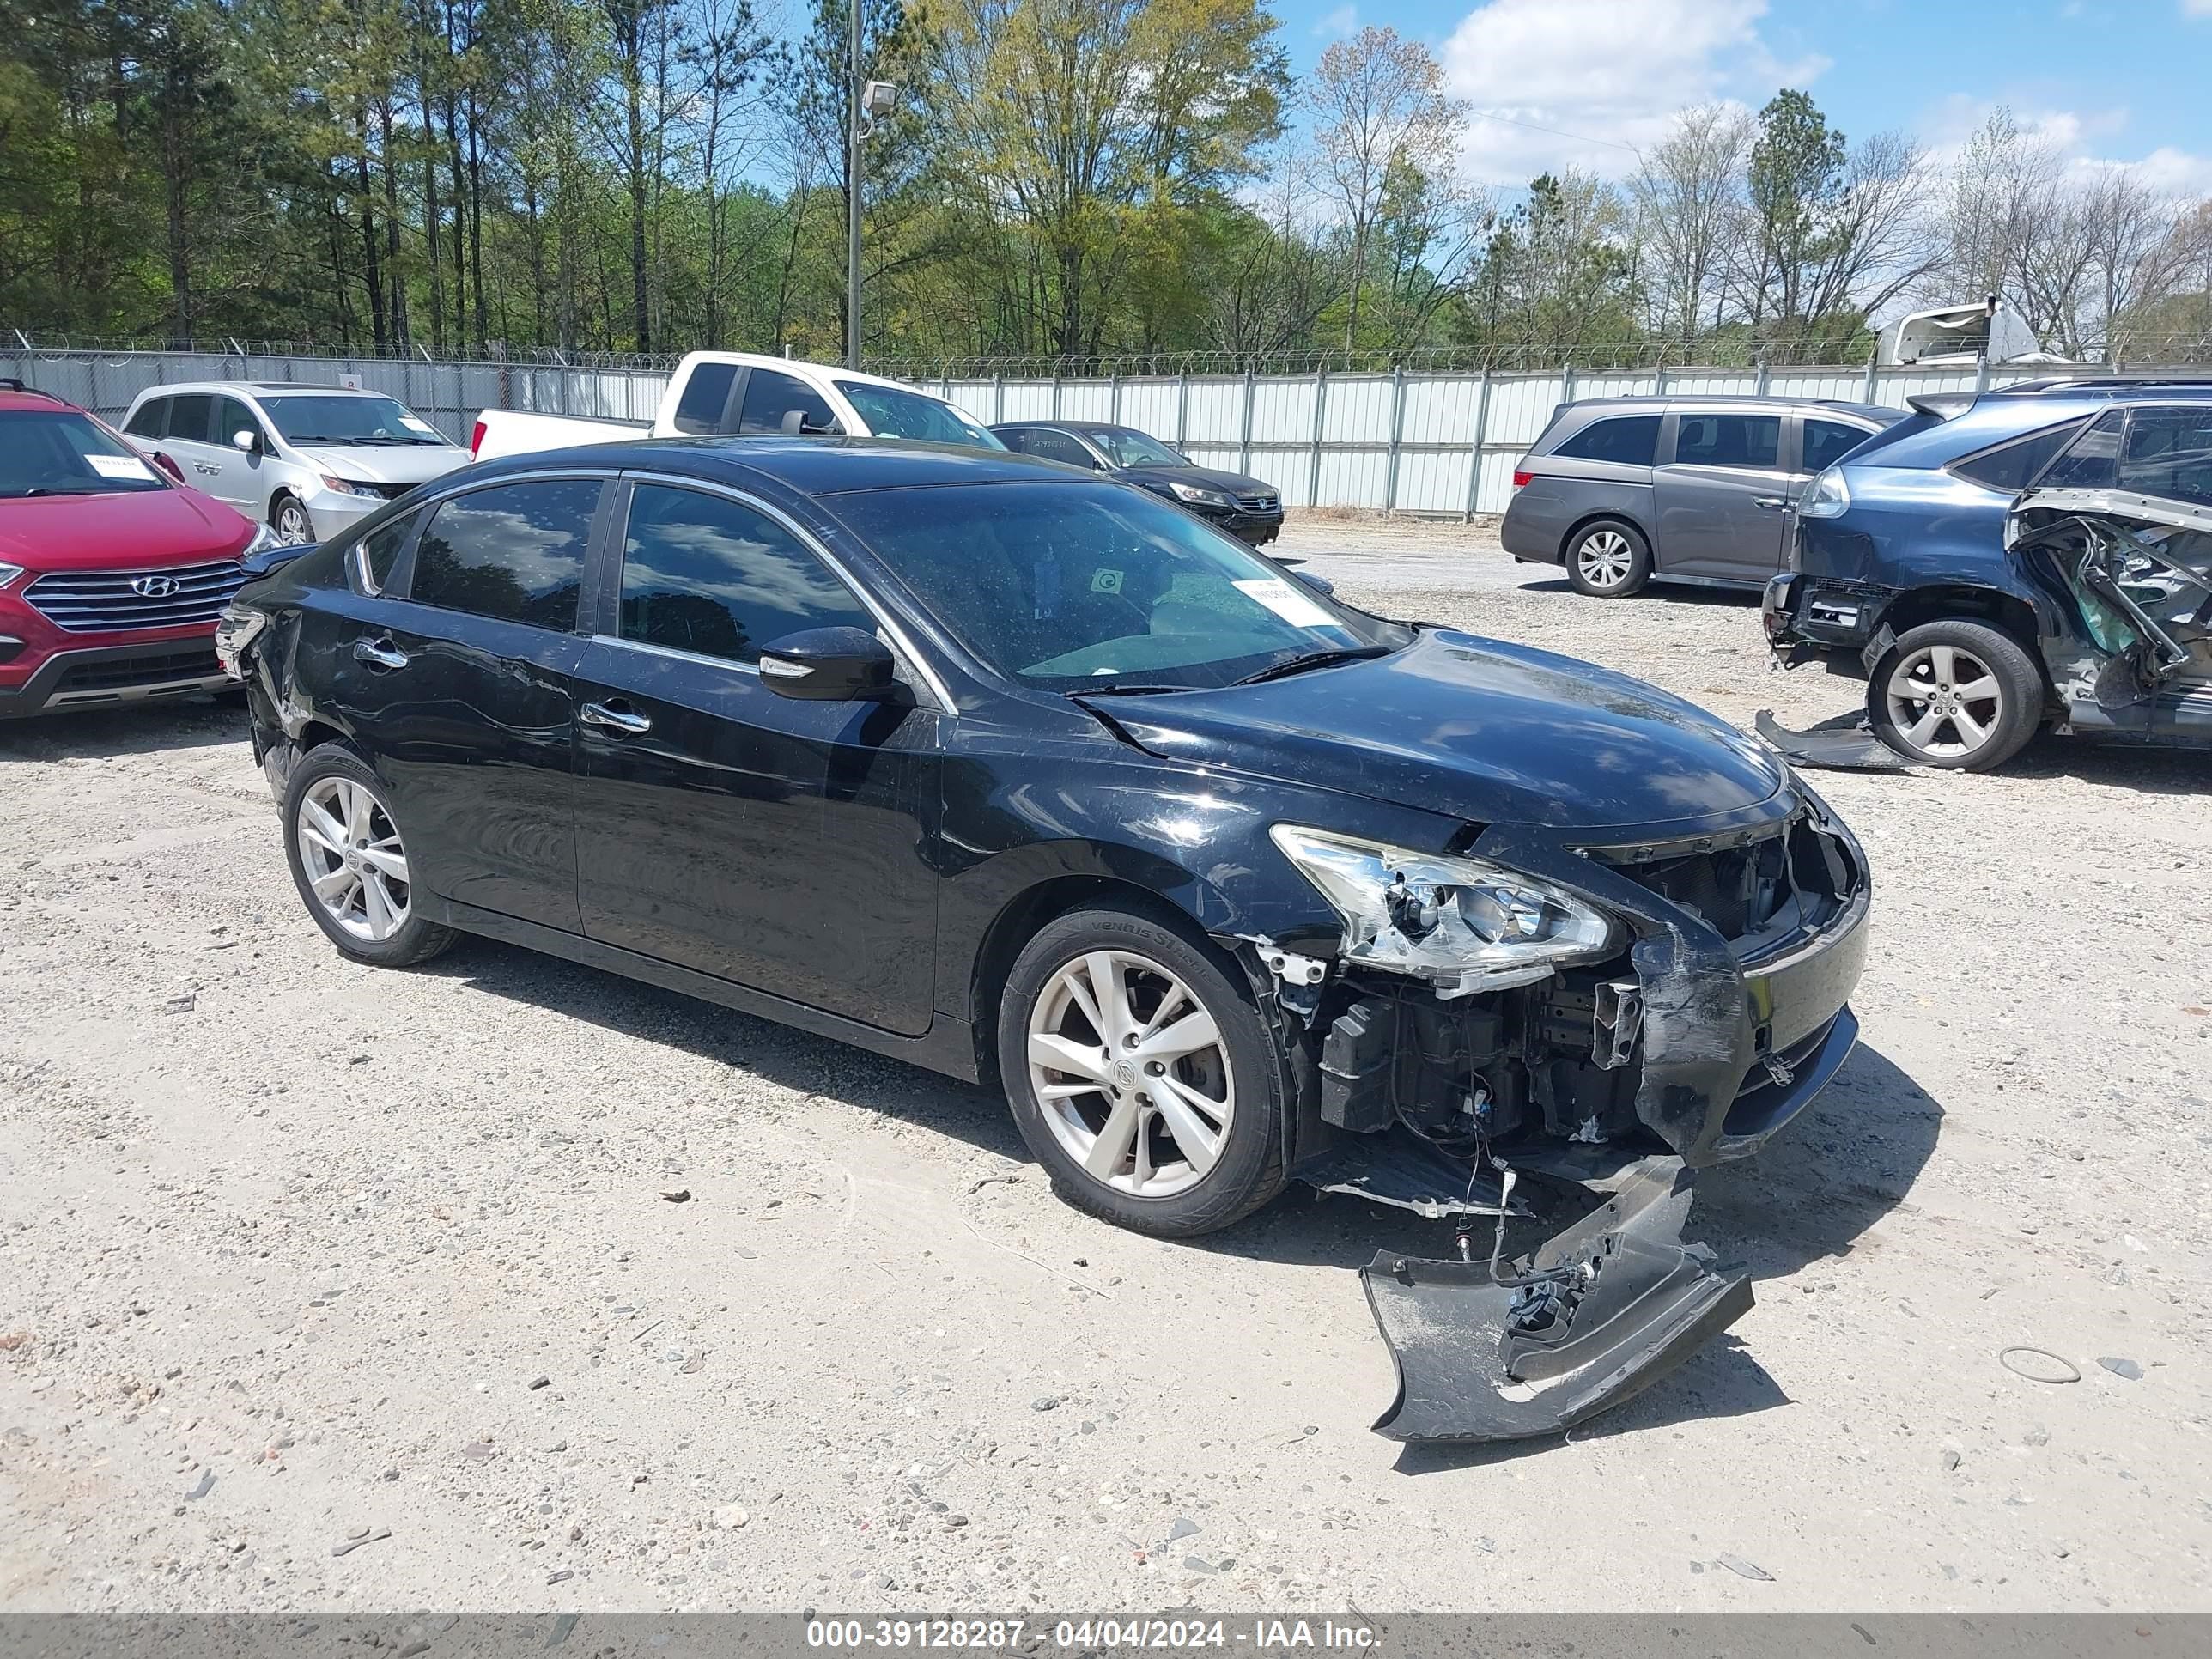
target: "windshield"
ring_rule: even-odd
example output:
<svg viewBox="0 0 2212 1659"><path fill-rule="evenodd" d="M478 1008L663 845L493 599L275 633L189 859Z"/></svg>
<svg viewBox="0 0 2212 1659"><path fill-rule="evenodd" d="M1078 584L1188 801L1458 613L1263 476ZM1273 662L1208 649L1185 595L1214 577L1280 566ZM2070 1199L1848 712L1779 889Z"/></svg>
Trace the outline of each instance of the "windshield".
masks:
<svg viewBox="0 0 2212 1659"><path fill-rule="evenodd" d="M1092 428L1085 434L1119 467L1158 466L1184 466L1189 465L1186 459L1148 434L1129 428Z"/></svg>
<svg viewBox="0 0 2212 1659"><path fill-rule="evenodd" d="M0 498L96 495L161 489L167 487L152 467L135 451L87 416L71 410L0 411Z"/></svg>
<svg viewBox="0 0 2212 1659"><path fill-rule="evenodd" d="M446 441L435 429L393 398L373 394L349 396L325 394L307 396L264 395L258 402L283 439L296 445L441 445Z"/></svg>
<svg viewBox="0 0 2212 1659"><path fill-rule="evenodd" d="M966 647L999 673L1039 690L1098 691L1121 684L1176 689L1217 687L1316 654L1403 643L1411 635L1327 599L1180 509L1133 487L1073 478L988 485L888 489L835 496L830 504Z"/></svg>
<svg viewBox="0 0 2212 1659"><path fill-rule="evenodd" d="M998 450L1006 447L996 437L939 398L902 389L839 380L836 385L866 422L872 434Z"/></svg>

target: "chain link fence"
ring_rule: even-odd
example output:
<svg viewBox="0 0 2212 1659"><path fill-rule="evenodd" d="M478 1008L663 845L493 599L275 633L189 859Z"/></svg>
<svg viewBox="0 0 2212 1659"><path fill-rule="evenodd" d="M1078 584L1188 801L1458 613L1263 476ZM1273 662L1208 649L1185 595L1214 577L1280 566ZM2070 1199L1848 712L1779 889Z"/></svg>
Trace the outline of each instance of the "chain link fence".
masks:
<svg viewBox="0 0 2212 1659"><path fill-rule="evenodd" d="M1254 475L1276 486L1289 507L1344 507L1464 519L1504 510L1515 460L1534 442L1560 404L1579 398L1634 395L1758 395L1903 405L1914 396L1980 389L2063 371L2051 365L1886 368L1874 362L1739 365L1661 362L1596 367L1412 354L1398 362L1331 353L1282 360L1209 354L1087 359L903 359L869 365L936 392L986 422L1078 418L1126 423L1155 434L1201 464ZM568 361L556 354L469 360L247 349L200 353L32 343L0 331L0 376L14 376L118 422L137 393L152 386L195 380L350 385L397 397L457 443L469 443L477 414L488 407L640 423L655 417L674 358ZM2091 372L2149 367L2131 358Z"/></svg>

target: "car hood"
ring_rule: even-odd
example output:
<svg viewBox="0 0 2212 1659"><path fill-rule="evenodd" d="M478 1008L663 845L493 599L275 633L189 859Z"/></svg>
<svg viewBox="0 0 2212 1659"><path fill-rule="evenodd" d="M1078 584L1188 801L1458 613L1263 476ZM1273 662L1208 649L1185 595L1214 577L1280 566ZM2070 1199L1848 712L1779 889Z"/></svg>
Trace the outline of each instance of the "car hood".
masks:
<svg viewBox="0 0 2212 1659"><path fill-rule="evenodd" d="M299 448L297 453L310 464L348 480L389 484L415 484L435 479L470 461L469 451L443 443L434 446L322 446Z"/></svg>
<svg viewBox="0 0 2212 1659"><path fill-rule="evenodd" d="M1577 830L1712 817L1765 802L1782 786L1785 774L1778 760L1719 719L1653 686L1570 658L1443 629L1425 629L1412 646L1392 654L1241 687L1114 699L1099 706L1142 747L1159 756L1285 779L1485 823L1513 823Z"/></svg>
<svg viewBox="0 0 2212 1659"><path fill-rule="evenodd" d="M0 562L20 564L39 573L94 569L140 569L212 561L237 556L252 539L254 526L234 510L188 487L92 495L0 500Z"/></svg>
<svg viewBox="0 0 2212 1659"><path fill-rule="evenodd" d="M1279 495L1275 486L1247 475L1194 465L1176 466L1143 466L1123 469L1121 476L1132 481L1160 487L1176 482L1226 491L1235 495Z"/></svg>

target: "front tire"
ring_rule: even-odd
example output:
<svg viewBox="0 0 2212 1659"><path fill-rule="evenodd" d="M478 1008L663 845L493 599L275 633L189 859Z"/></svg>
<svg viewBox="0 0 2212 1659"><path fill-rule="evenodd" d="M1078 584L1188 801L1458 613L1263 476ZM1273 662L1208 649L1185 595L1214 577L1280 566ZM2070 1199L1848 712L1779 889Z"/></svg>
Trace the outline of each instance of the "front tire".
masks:
<svg viewBox="0 0 2212 1659"><path fill-rule="evenodd" d="M422 915L404 842L380 782L356 755L329 743L312 750L293 767L283 804L287 861L310 915L343 955L367 964L396 969L423 962L447 950L459 938L453 931Z"/></svg>
<svg viewBox="0 0 2212 1659"><path fill-rule="evenodd" d="M307 544L315 539L312 520L303 504L289 494L279 494L272 502L269 516L269 523L280 541L286 545Z"/></svg>
<svg viewBox="0 0 2212 1659"><path fill-rule="evenodd" d="M1640 591L1651 577L1653 564L1649 543L1639 530L1622 520L1601 520L1583 526L1570 540L1563 556L1571 584L1577 592L1595 598L1626 598Z"/></svg>
<svg viewBox="0 0 2212 1659"><path fill-rule="evenodd" d="M1872 726L1887 744L1907 757L1936 767L1978 771L1996 768L2016 753L2034 736L2041 723L2045 700L2044 678L2027 650L2009 635L1982 623L1948 619L1921 625L1905 633L1876 665L1869 682L1869 708Z"/></svg>
<svg viewBox="0 0 2212 1659"><path fill-rule="evenodd" d="M1167 1238L1195 1236L1225 1227L1270 1201L1285 1184L1283 1140L1288 1071L1247 989L1212 948L1133 910L1102 908L1075 912L1046 925L1024 950L1011 969L998 1016L999 1069L1018 1127L1062 1200L1093 1216L1136 1231Z"/></svg>

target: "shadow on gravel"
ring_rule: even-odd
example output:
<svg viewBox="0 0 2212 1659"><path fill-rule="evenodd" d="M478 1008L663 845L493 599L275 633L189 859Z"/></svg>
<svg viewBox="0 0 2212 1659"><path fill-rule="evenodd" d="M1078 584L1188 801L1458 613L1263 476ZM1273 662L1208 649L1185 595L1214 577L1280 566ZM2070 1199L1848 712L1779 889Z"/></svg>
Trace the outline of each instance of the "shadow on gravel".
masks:
<svg viewBox="0 0 2212 1659"><path fill-rule="evenodd" d="M243 744L249 740L249 726L244 705L236 699L196 696L172 702L34 716L28 719L0 720L0 764L51 762L67 757L108 757L201 747L231 738Z"/></svg>
<svg viewBox="0 0 2212 1659"><path fill-rule="evenodd" d="M577 1018L629 1037L673 1047L797 1091L830 1096L850 1104L939 1131L1009 1159L1028 1164L1030 1159L1001 1097L911 1065L617 975L492 940L466 936L453 951L410 972L463 981L476 989Z"/></svg>
<svg viewBox="0 0 2212 1659"><path fill-rule="evenodd" d="M1863 1235L1901 1201L1935 1148L1944 1114L1942 1106L1877 1050L1862 1045L1830 1088L1757 1158L1704 1173L1686 1237L1709 1243L1723 1263L1745 1265L1761 1285L1784 1280L1810 1262L1859 1249ZM935 1130L1018 1164L1031 1162L1000 1096L894 1060L636 981L493 941L472 939L417 972L453 978L492 994L556 1012L639 1040L671 1045L795 1091L821 1095ZM1451 1224L1295 1184L1273 1203L1236 1226L1182 1246L1258 1261L1356 1271L1382 1249L1425 1257L1449 1257L1454 1249ZM1580 1440L1650 1430L1688 1420L1747 1414L1788 1403L1787 1397L1739 1340L1723 1337L1636 1399L1573 1431ZM1487 1446L1405 1448L1395 1467L1407 1474L1499 1462L1559 1444L1548 1438ZM1572 1220L1581 1206L1547 1204L1541 1219L1515 1223L1507 1236L1508 1253L1523 1252Z"/></svg>

